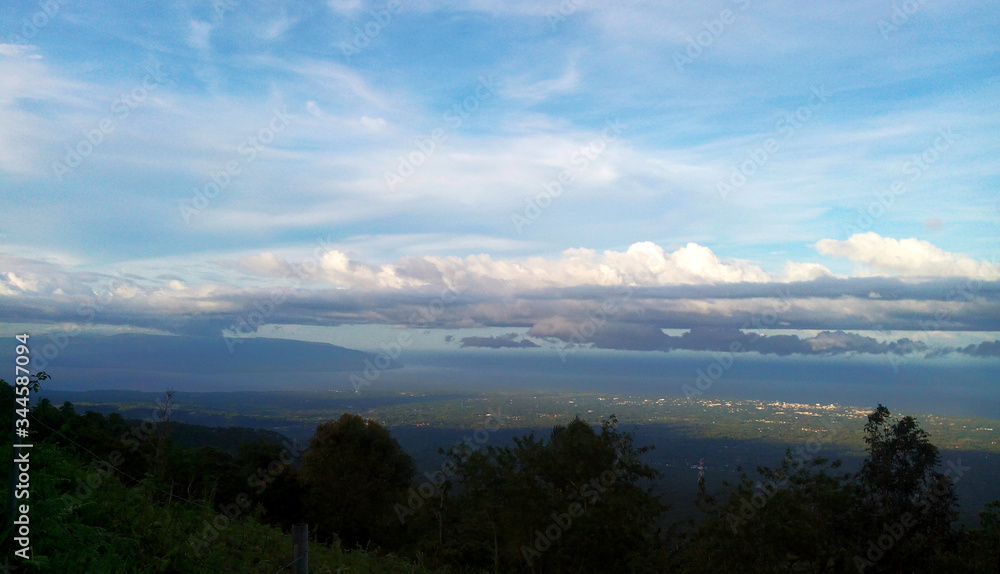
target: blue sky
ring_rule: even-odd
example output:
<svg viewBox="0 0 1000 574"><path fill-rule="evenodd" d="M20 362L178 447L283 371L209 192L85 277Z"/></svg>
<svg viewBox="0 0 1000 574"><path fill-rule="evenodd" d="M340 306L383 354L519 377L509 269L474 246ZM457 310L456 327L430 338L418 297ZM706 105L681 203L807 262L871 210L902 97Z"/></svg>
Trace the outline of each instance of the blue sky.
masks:
<svg viewBox="0 0 1000 574"><path fill-rule="evenodd" d="M975 332L981 341L1000 329L1000 138L998 67L1000 7L990 2L841 2L818 5L747 0L713 2L465 1L435 2L187 2L123 6L52 1L0 6L0 300L11 323L41 325L76 323L216 335L281 290L281 300L264 322L285 325L399 325L450 289L464 298L435 316L436 327L508 330L561 340L620 285L651 289L615 320L643 328L737 327L776 304L775 291L795 286L780 326L814 335L822 329ZM104 300L94 319L79 309ZM747 284L768 292L745 294Z"/></svg>

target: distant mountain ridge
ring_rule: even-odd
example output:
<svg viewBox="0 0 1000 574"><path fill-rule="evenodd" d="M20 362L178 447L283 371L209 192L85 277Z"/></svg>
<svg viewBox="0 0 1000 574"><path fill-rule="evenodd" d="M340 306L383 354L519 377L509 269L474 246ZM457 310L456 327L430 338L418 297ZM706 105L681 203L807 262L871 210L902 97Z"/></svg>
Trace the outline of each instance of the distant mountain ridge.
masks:
<svg viewBox="0 0 1000 574"><path fill-rule="evenodd" d="M54 377L51 388L127 388L135 390L161 390L169 386L194 390L276 387L287 381L286 374L296 378L325 378L327 373L339 373L346 380L345 372L360 372L374 364L375 355L326 343L269 338L245 338L231 350L222 337L178 336L124 333L107 336L82 336L71 339L57 355L47 361L44 370ZM394 360L387 368L394 369L403 366ZM246 385L232 384L242 380ZM385 364L379 360L380 371Z"/></svg>

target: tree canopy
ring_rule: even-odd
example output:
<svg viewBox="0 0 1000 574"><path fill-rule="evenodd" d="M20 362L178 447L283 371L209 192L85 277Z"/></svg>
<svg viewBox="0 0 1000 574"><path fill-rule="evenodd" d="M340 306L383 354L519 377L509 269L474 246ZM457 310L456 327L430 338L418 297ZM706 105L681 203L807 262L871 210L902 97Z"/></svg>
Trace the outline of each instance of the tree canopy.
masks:
<svg viewBox="0 0 1000 574"><path fill-rule="evenodd" d="M292 445L259 439L243 443L233 455L223 449L235 433L213 433L173 422L128 420L116 414L80 413L69 402L58 407L43 399L30 408L33 433L32 522L38 533L31 567L38 571L233 572L273 572L287 563L250 548L287 547L280 530L305 518L318 542L339 542L316 554L331 564L352 564L366 571L479 573L624 571L636 573L795 572L849 573L996 572L1000 558L1000 500L985 506L977 529L956 528L955 484L969 468L957 457L944 459L914 417L894 417L882 404L869 415L863 429L866 455L856 473L844 472L839 461L788 452L777 466L757 466L755 477L740 468L735 482L718 491L700 490L701 521L670 521L666 506L652 491L661 475L644 460L651 446L636 447L634 435L621 430L614 416L596 425L578 417L542 436L533 431L503 443L462 443L441 452L447 459L441 471L416 475L413 461L389 431L378 423L349 413L318 426L305 454ZM16 406L13 388L0 379L0 420L8 419ZM360 547L403 556L378 561L362 551L349 561L341 550ZM202 446L181 449L170 435L205 436Z"/></svg>
<svg viewBox="0 0 1000 574"><path fill-rule="evenodd" d="M337 420L318 425L304 458L301 475L306 491L307 518L322 538L330 539L334 533L349 547L367 544L370 540L379 543L385 541L398 527L392 505L405 497L415 472L414 462L387 430L374 421L346 413Z"/></svg>

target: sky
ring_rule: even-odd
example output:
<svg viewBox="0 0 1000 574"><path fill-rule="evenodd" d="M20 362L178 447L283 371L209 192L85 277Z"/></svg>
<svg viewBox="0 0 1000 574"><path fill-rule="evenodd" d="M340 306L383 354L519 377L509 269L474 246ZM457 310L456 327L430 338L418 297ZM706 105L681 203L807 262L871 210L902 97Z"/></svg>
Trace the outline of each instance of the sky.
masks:
<svg viewBox="0 0 1000 574"><path fill-rule="evenodd" d="M3 332L148 333L232 338L259 335L321 340L369 350L398 342L394 331L434 332L428 349L592 348L637 351L731 351L775 355L887 355L933 358L953 354L997 365L1000 335L1000 57L1000 4L984 1L701 2L471 1L407 2L255 2L236 0L119 5L54 1L0 5L0 307Z"/></svg>

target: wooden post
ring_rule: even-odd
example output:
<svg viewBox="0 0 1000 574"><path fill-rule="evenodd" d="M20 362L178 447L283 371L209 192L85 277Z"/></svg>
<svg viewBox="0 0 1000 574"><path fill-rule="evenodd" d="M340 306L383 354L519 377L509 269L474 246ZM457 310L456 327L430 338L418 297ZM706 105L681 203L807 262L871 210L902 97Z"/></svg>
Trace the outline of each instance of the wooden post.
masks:
<svg viewBox="0 0 1000 574"><path fill-rule="evenodd" d="M308 574L309 569L308 562L308 524L304 523L292 525L293 550L294 568L294 574Z"/></svg>

